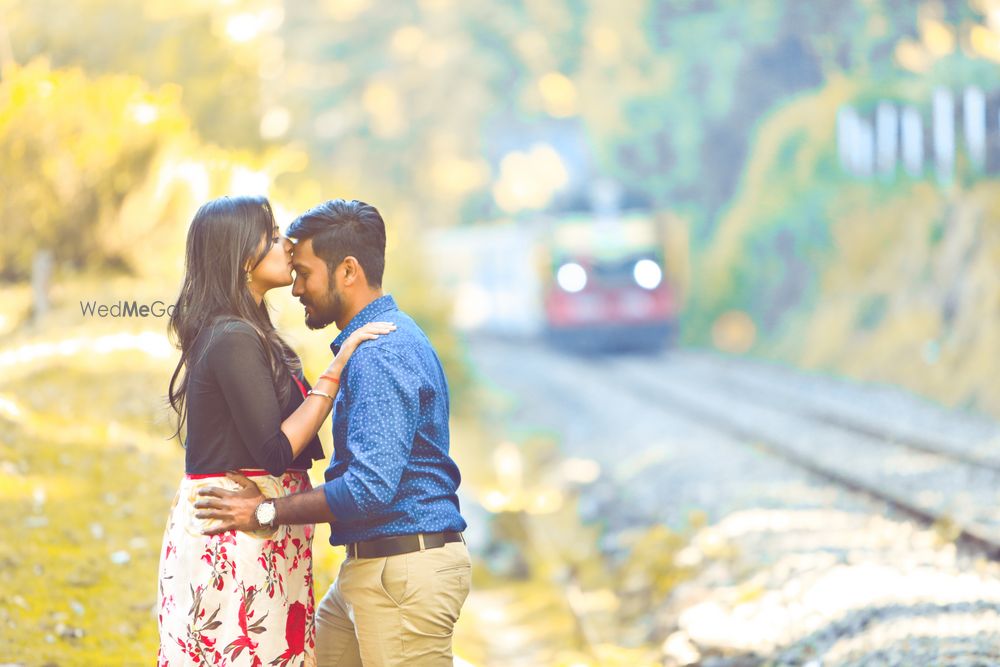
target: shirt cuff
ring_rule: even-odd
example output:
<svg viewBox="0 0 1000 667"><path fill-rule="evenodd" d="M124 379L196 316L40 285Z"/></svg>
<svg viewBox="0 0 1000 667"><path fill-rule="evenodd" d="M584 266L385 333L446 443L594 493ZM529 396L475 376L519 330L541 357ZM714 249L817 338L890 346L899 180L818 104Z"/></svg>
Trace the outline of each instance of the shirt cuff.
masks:
<svg viewBox="0 0 1000 667"><path fill-rule="evenodd" d="M352 521L364 518L362 512L355 501L346 483L345 477L341 476L324 484L324 490L326 501L336 521Z"/></svg>

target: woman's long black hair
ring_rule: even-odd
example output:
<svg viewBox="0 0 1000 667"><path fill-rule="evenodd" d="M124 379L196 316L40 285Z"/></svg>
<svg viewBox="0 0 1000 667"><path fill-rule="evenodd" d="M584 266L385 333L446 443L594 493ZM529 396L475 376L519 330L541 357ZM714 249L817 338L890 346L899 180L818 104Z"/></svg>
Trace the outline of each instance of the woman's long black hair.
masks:
<svg viewBox="0 0 1000 667"><path fill-rule="evenodd" d="M269 252L275 223L271 207L265 197L221 197L204 204L194 216L187 235L184 280L169 323L169 332L182 354L168 385L168 401L179 417L175 437L179 436L186 420L187 377L196 340L201 333L221 320L240 320L252 326L263 342L270 362L272 376L279 400L284 403L289 393L289 373L297 374L302 369L298 358L278 334L271 321L266 302L257 305L249 289L246 266L255 267Z"/></svg>

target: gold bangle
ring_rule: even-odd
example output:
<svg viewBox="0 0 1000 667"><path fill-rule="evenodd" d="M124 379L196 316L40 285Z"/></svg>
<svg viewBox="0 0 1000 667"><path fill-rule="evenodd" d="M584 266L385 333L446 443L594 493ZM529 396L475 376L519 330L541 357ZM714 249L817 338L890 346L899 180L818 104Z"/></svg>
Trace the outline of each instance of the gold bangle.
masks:
<svg viewBox="0 0 1000 667"><path fill-rule="evenodd" d="M318 395L326 398L334 402L334 397L327 393L314 389L310 389L307 393L307 395Z"/></svg>

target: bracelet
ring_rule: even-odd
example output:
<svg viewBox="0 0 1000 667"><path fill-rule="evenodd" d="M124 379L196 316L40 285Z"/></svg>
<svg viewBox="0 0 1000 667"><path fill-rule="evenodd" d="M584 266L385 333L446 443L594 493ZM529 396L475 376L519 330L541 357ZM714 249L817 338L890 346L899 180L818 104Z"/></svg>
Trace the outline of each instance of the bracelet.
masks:
<svg viewBox="0 0 1000 667"><path fill-rule="evenodd" d="M335 377L331 375L323 374L324 375L320 375L318 379L325 379L339 385L340 381L339 378Z"/></svg>
<svg viewBox="0 0 1000 667"><path fill-rule="evenodd" d="M307 396L310 395L316 395L324 397L334 402L334 397L327 393L313 389L312 389L307 392Z"/></svg>

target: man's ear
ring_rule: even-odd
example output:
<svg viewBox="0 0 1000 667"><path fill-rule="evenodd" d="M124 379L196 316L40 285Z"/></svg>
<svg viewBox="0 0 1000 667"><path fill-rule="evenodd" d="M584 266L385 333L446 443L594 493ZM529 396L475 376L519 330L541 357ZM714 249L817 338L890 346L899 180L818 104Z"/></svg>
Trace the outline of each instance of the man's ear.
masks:
<svg viewBox="0 0 1000 667"><path fill-rule="evenodd" d="M363 281L363 272L357 259L352 256L346 256L339 269L344 272L344 286L347 287L353 286L359 279Z"/></svg>

